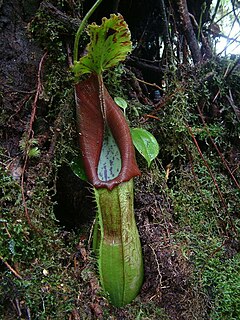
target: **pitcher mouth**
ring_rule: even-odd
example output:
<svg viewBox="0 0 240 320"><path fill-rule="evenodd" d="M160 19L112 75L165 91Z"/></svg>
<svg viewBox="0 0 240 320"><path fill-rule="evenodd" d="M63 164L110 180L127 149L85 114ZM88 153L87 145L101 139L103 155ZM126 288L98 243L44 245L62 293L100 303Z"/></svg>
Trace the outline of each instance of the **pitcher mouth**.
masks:
<svg viewBox="0 0 240 320"><path fill-rule="evenodd" d="M79 137L79 142L84 166L88 180L95 188L105 188L112 190L117 185L132 178L141 174L136 162L135 156L135 152L129 128L123 113L111 97L103 84L103 94L105 114L102 113L99 92L99 83L97 74L92 74L89 78L75 85L75 89L77 121L77 126ZM106 150L103 153L103 147L106 148L106 144L104 141L109 138L112 141L111 146L115 145L114 147L115 157L110 158L105 156L111 154L112 150ZM118 161L116 165L110 161ZM108 172L101 172L106 169Z"/></svg>

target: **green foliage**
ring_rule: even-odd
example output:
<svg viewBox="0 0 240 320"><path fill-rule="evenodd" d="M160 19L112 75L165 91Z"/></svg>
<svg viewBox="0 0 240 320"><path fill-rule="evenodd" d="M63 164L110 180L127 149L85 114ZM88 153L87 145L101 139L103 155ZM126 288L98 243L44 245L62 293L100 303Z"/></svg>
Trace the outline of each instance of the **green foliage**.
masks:
<svg viewBox="0 0 240 320"><path fill-rule="evenodd" d="M239 204L239 193L232 185L228 177L220 173L219 162L209 161L209 165L214 172L214 175L225 200L228 204L228 210L224 208L214 184L207 169L201 159L195 156L193 171L188 167L183 167L178 173L178 178L175 179L176 185L171 189L174 208L175 218L179 225L180 229L177 236L186 247L182 249L186 258L194 265L194 274L196 283L200 281L202 289L209 298L211 307L210 315L211 319L229 319L233 320L238 319L237 315L239 314L240 302L238 293L240 284L239 271L240 262L238 253L229 259L228 254L234 249L228 248L227 243L225 246L222 236L226 229L235 234L233 237L237 237L236 233L240 225L239 219L235 219L236 231L233 230L231 218L236 212L236 208ZM203 157L207 157L206 152Z"/></svg>
<svg viewBox="0 0 240 320"><path fill-rule="evenodd" d="M44 65L44 71L41 78L43 90L38 101L38 106L42 114L34 120L34 139L26 140L28 124L19 144L20 150L27 154L30 160L34 156L35 162L29 161L25 170L23 190L25 194L26 205L32 225L40 230L40 234L30 226L26 217L22 196L22 189L19 181L12 178L11 166L15 164L15 159L9 159L4 150L0 150L1 163L0 170L1 198L0 227L0 257L19 273L22 279L18 279L5 264L1 262L0 313L0 319L10 319L10 314L14 312L12 319L17 317L18 312L13 311L13 303L19 301L23 316L29 309L31 319L60 319L69 318L76 305L80 285L76 278L76 271L73 260L80 235L73 231L69 233L66 240L66 233L62 233L56 220L52 196L55 192L55 182L58 167L64 163L68 163L76 155L75 144L76 135L74 117L72 80L66 62L66 55L62 41L62 33L67 31L58 23L44 13L40 11L31 24L32 35L48 50L48 55ZM46 146L41 144L42 133L47 134L48 140ZM82 280L82 275L78 274L85 286L88 280ZM17 165L22 168L22 158ZM79 311L82 307L84 315L84 307L79 306ZM41 157L38 156L41 150ZM4 169L9 167L9 171Z"/></svg>
<svg viewBox="0 0 240 320"><path fill-rule="evenodd" d="M139 152L146 160L148 164L148 168L149 167L151 163L157 156L159 152L159 145L157 141L153 135L151 133L144 129L140 128L133 128L135 129L131 129L131 132L133 143L135 147Z"/></svg>
<svg viewBox="0 0 240 320"><path fill-rule="evenodd" d="M79 157L76 157L71 161L70 166L74 174L79 178L84 181L87 181L87 178L85 170L83 164L81 155L77 156Z"/></svg>
<svg viewBox="0 0 240 320"><path fill-rule="evenodd" d="M1 259L14 269L16 269L22 278L19 280L3 262L1 266L0 309L1 319L10 319L10 310L14 309L11 302L21 301L21 312L25 314L29 311L32 318L37 319L46 319L46 317L50 317L54 319L61 319L68 318L75 307L79 290L79 284L76 280L76 269L73 261L76 248L80 235L74 232L68 233L68 240L66 243L66 233L62 233L57 225L53 211L53 204L49 195L50 191L48 186L50 179L50 175L49 168L38 164L38 171L34 176L34 188L28 190L27 206L30 213L30 217L33 225L37 226L41 233L37 232L31 228L27 221L22 203L21 190L18 181L12 179L10 173L0 167L0 173L2 190L1 205L2 210L0 214L0 253ZM82 279L81 284L85 287L89 279L81 273L77 275ZM32 169L28 173L31 177L33 174ZM88 273L92 269L88 265ZM15 313L12 318L17 318Z"/></svg>
<svg viewBox="0 0 240 320"><path fill-rule="evenodd" d="M124 98L119 97L115 97L114 99L115 103L125 111L126 110L128 106L126 100L122 99Z"/></svg>
<svg viewBox="0 0 240 320"><path fill-rule="evenodd" d="M122 84L122 76L126 73L123 63L119 63L118 65L110 69L103 75L103 79L106 86L112 97L118 96L121 97L127 97L127 92L126 87L124 87L120 84Z"/></svg>
<svg viewBox="0 0 240 320"><path fill-rule="evenodd" d="M0 255L6 259L15 258L16 254L20 254L17 249L22 250L22 244L25 240L23 235L28 233L26 226L22 225L21 220L16 220L14 208L11 208L10 203L21 209L18 211L22 212L21 207L21 197L20 188L17 182L12 179L9 175L4 169L0 167L0 171L2 191L1 203L2 211L0 215L0 230L1 234L0 241ZM9 237L8 233L11 232L14 236Z"/></svg>
<svg viewBox="0 0 240 320"><path fill-rule="evenodd" d="M119 15L112 14L109 19L105 18L102 19L102 24L99 26L94 23L88 26L88 31L90 38L90 42L87 47L87 54L80 59L80 60L76 62L73 68L73 71L77 77L78 76L88 73L95 73L100 74L104 71L116 65L121 61L125 60L126 56L131 50L130 33L127 25L122 16L118 14Z"/></svg>
<svg viewBox="0 0 240 320"><path fill-rule="evenodd" d="M43 11L39 10L36 15L34 19L29 26L29 30L34 38L34 39L38 41L43 48L48 51L48 54L54 56L55 59L60 62L66 62L66 54L62 37L63 34L67 34L68 32L64 26L57 22L50 16Z"/></svg>
<svg viewBox="0 0 240 320"><path fill-rule="evenodd" d="M119 97L115 97L114 100L117 105L122 108L125 116L126 118L126 110L128 107L126 100L122 99L124 98Z"/></svg>
<svg viewBox="0 0 240 320"><path fill-rule="evenodd" d="M236 254L233 258L229 259L225 259L223 253L210 258L206 262L202 276L202 282L203 286L207 288L211 301L212 309L210 315L211 319L216 320L235 320L239 319L240 309L240 297L239 293L240 289L240 255Z"/></svg>
<svg viewBox="0 0 240 320"><path fill-rule="evenodd" d="M4 258L9 259L15 262L27 260L30 261L42 254L42 248L46 253L48 249L44 249L46 238L43 238L43 243L39 242L39 236L31 231L33 231L27 222L22 203L21 190L18 182L12 179L8 172L2 171L2 177L1 181L3 188L2 209L1 217L5 222L1 224L1 234L2 232L1 240L0 253ZM49 211L51 209L46 206L51 203L50 199L48 195L48 190L45 185L45 177L41 178L39 177L35 182L36 189L29 194L29 198L25 204L30 208L36 206L32 220L33 225L39 218L43 218L38 223L38 229L45 228L45 222L44 218L48 217L48 225L50 229L55 221L53 213ZM45 205L41 203L42 199L45 199ZM48 227L44 232L48 233ZM40 211L45 208L44 213Z"/></svg>
<svg viewBox="0 0 240 320"><path fill-rule="evenodd" d="M26 137L23 137L21 141L19 143L20 149L25 153L26 153L29 158L39 157L40 155L40 151L37 145L38 145L38 141L37 140L33 138L34 139L27 140Z"/></svg>
<svg viewBox="0 0 240 320"><path fill-rule="evenodd" d="M204 125L197 127L195 126L192 128L195 135L200 140L208 142L210 136L214 139L215 143L221 143L224 134L224 130L223 127L216 123L212 124L210 124L206 127L202 126Z"/></svg>
<svg viewBox="0 0 240 320"><path fill-rule="evenodd" d="M191 96L193 88L192 87L191 79L189 79L188 84L188 90L187 92L182 89L179 83L176 84L176 88L172 83L172 87L169 90L169 95L173 95L173 97L167 104L167 108L164 108L164 110L160 111L158 116L161 120L157 123L158 131L158 135L155 135L157 139L161 146L161 158L166 159L166 161L172 161L177 162L184 161L186 158L185 145L191 145L191 140L186 124L187 121L192 121L192 114L191 109L193 109L196 102L194 100L197 98Z"/></svg>
<svg viewBox="0 0 240 320"><path fill-rule="evenodd" d="M152 161L158 156L159 150L159 145L155 137L148 131L142 128L133 128L135 129L131 129L131 134L134 146L138 151L145 159L147 162L149 167ZM126 100L120 97L115 97L114 100L117 105L123 109L125 117L126 117L126 110L128 107Z"/></svg>
<svg viewBox="0 0 240 320"><path fill-rule="evenodd" d="M159 121L155 123L155 134L161 146L161 152L159 156L166 170L166 180L171 196L174 213L173 217L179 228L174 238L176 242L180 242L181 251L193 268L193 281L198 287L199 283L209 309L204 310L211 319L238 319L240 303L239 298L239 253L239 240L240 221L237 215L237 211L240 204L239 192L230 175L227 171L212 141L217 145L223 156L234 172L235 176L239 182L239 172L230 155L234 149L239 155L239 137L239 122L237 126L236 114L226 98L230 89L235 93L234 97L235 105L239 100L239 86L238 82L239 72L226 80L224 73L231 65L229 61L215 63L214 61L201 68L201 73L197 74L197 82L188 71L186 80L183 76L182 88L179 82L172 82L168 89L168 97L166 105L158 114ZM203 160L189 132L190 127L202 152L205 162ZM212 76L211 80L202 83L200 79L204 79L210 72ZM197 106L202 111L205 123L201 120ZM215 179L214 183L206 164L207 163ZM224 200L224 205L216 186L216 182ZM213 103L214 98L219 90L219 95L217 100ZM235 244L235 249L230 244L232 240ZM195 89L198 84L199 91ZM187 84L187 88L183 86Z"/></svg>

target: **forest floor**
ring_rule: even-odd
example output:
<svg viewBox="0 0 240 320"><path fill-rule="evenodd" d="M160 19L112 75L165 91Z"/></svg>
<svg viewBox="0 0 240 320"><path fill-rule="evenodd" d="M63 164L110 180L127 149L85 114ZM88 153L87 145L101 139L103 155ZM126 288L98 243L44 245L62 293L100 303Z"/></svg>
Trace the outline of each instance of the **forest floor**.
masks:
<svg viewBox="0 0 240 320"><path fill-rule="evenodd" d="M138 297L130 304L122 308L114 308L108 301L99 284L96 259L91 250L91 235L95 212L95 206L90 185L76 177L70 169L70 164L77 151L73 84L67 61L67 53L62 40L65 33L63 26L41 14L36 15L37 6L25 9L14 0L0 3L0 61L1 143L0 148L1 168L0 259L0 314L2 320L21 319L66 319L70 320L89 319L154 319L189 320L195 319L238 320L240 313L240 263L239 220L240 196L239 188L240 174L240 77L239 58L215 58L197 67L182 66L177 69L172 65L165 79L166 87L161 98L155 102L150 93L153 86L137 82L132 65L121 65L105 76L105 82L112 96L122 96L128 103L128 117L132 127L140 126L152 132L160 144L160 154L149 169L140 155L135 155L143 175L135 179L135 215L143 250L145 275L142 289Z"/></svg>

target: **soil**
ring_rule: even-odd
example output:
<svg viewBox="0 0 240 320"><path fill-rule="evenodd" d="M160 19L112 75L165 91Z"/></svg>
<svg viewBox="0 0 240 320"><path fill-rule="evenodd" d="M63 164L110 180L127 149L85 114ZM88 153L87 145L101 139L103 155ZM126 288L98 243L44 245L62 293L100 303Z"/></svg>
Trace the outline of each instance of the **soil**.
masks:
<svg viewBox="0 0 240 320"><path fill-rule="evenodd" d="M10 156L14 158L18 153L19 140L25 129L24 124L30 115L30 111L26 108L25 104L32 96L36 89L37 70L42 51L30 38L27 31L28 23L28 18L21 1L15 0L11 1L2 1L0 9L0 76L1 108L2 116L6 115L6 121L0 124L3 128L2 146L7 149ZM34 5L33 13L38 8ZM11 113L11 117L7 116Z"/></svg>

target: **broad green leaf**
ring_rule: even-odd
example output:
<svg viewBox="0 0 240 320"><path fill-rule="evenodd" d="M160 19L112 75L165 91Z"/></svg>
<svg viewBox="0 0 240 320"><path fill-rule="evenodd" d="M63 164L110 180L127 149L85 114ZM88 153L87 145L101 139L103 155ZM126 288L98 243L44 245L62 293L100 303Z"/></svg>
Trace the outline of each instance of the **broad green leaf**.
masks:
<svg viewBox="0 0 240 320"><path fill-rule="evenodd" d="M121 170L121 156L120 151L111 132L108 128L106 128L104 136L103 143L97 170L98 176L101 181L108 181L113 179L117 177L119 174Z"/></svg>
<svg viewBox="0 0 240 320"><path fill-rule="evenodd" d="M123 98L119 97L115 97L114 99L115 103L125 111L126 110L128 106L127 103Z"/></svg>
<svg viewBox="0 0 240 320"><path fill-rule="evenodd" d="M93 72L99 74L100 74L107 69L112 67L116 65L121 61L125 60L127 54L131 51L132 47L130 39L130 32L126 23L121 15L119 13L118 15L112 14L108 20L105 16L102 20L102 24L100 26L95 23L90 24L87 31L90 37L90 42L86 48L87 54L81 58L79 62L75 62L73 69L76 75L80 75Z"/></svg>
<svg viewBox="0 0 240 320"><path fill-rule="evenodd" d="M159 152L159 145L157 141L153 135L151 133L144 129L138 128L133 128L135 129L131 129L131 132L133 143L135 147L139 152L146 160L148 164L148 168L149 167L151 163L157 156Z"/></svg>
<svg viewBox="0 0 240 320"><path fill-rule="evenodd" d="M84 181L87 181L87 178L84 168L81 156L79 155L80 156L76 157L71 161L70 166L74 174L79 178Z"/></svg>

